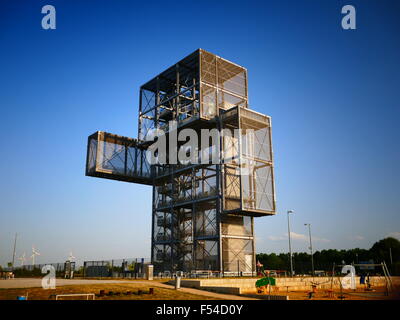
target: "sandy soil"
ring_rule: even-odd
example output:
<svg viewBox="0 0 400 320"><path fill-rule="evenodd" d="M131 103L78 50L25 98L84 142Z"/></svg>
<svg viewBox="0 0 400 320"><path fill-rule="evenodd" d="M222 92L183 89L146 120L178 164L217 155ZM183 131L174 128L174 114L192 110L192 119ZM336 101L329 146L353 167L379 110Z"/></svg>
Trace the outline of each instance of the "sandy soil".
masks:
<svg viewBox="0 0 400 320"><path fill-rule="evenodd" d="M0 300L15 300L17 296L28 296L28 300L54 300L57 294L93 293L97 295L95 299L98 300L160 300L164 299L169 300L198 300L217 299L217 298L204 295L200 295L158 286L150 286L143 283L136 283L133 281L129 282L122 282L105 283L72 285L62 286L57 286L56 289L44 289L40 287L18 288L0 289ZM105 290L106 293L112 291L113 295L101 297L99 296L100 290ZM78 297L64 297L61 299L86 300L86 297ZM154 292L153 294L149 294L150 288L153 288ZM127 295L128 290L132 293Z"/></svg>
<svg viewBox="0 0 400 320"><path fill-rule="evenodd" d="M371 291L367 291L359 289L357 291L351 290L344 290L341 293L340 290L335 290L332 294L327 290L322 289L317 291L311 299L312 300L400 300L400 288L394 288L393 292L386 296L386 291L384 287L376 287ZM289 295L289 300L310 300L309 295L309 291L290 291L287 293L282 293Z"/></svg>

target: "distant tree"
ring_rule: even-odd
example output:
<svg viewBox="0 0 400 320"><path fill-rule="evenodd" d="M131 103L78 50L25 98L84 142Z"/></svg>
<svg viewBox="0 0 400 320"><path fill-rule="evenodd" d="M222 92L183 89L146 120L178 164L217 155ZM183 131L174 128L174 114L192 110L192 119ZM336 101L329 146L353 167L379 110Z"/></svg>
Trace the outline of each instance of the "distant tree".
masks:
<svg viewBox="0 0 400 320"><path fill-rule="evenodd" d="M388 264L390 264L390 251L391 251L393 263L398 262L399 262L400 258L400 241L392 237L388 237L386 238L381 240L377 242L371 247L370 251L372 255L374 260L377 262L382 262L384 261Z"/></svg>
<svg viewBox="0 0 400 320"><path fill-rule="evenodd" d="M313 257L315 270L319 270L332 271L333 265L351 264L355 264L366 261L373 260L377 263L385 261L389 268L392 274L400 274L400 241L394 238L389 237L376 242L369 250L357 248L353 249L345 250L328 249L314 252ZM256 256L257 260L261 262L266 270L290 270L290 263L289 254L283 253L279 254L271 253L269 254L261 253ZM294 269L297 274L301 274L310 273L311 269L311 257L309 253L301 252L295 252L293 255L293 263ZM390 264L390 248L392 253L393 265Z"/></svg>
<svg viewBox="0 0 400 320"><path fill-rule="evenodd" d="M280 254L279 256L274 253L268 254L261 253L256 256L257 260L261 263L263 264L265 270L286 270L287 268L287 262L285 261L286 257L285 254Z"/></svg>

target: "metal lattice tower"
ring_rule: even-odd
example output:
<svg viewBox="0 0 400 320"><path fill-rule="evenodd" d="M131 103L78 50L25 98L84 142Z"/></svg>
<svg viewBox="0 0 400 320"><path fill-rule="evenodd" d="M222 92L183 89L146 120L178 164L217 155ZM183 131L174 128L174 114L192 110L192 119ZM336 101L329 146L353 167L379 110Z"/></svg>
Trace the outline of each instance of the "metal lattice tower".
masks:
<svg viewBox="0 0 400 320"><path fill-rule="evenodd" d="M248 109L247 69L204 50L200 48L140 87L138 140L99 131L88 137L86 175L149 185L153 187L151 259L156 271L187 271L202 270L222 272L255 272L254 218L275 214L275 199L271 129L271 117ZM150 130L163 130L167 136L177 135L185 128L195 129L200 134L200 129L216 129L220 134L218 143L210 140L210 152L222 154L217 163L150 164L145 157L151 143L145 139ZM168 160L176 154L178 150L167 150ZM242 130L239 137L232 134L235 129ZM171 131L170 120L176 122L176 128ZM200 153L197 149L189 152Z"/></svg>

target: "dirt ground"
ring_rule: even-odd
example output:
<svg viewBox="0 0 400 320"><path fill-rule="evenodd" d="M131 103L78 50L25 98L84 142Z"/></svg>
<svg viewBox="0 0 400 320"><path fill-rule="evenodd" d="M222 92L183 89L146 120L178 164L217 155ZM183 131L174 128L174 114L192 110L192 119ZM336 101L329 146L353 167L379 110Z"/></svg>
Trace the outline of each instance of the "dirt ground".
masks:
<svg viewBox="0 0 400 320"><path fill-rule="evenodd" d="M157 286L148 286L144 284L134 283L109 283L111 284L76 285L60 286L55 289L31 288L22 288L0 289L0 300L16 300L16 296L28 296L28 300L54 300L57 294L93 293L97 295L94 299L99 300L210 300L208 299L217 300L216 298L188 293L177 290L165 288L161 288ZM78 297L62 297L63 300L86 300L86 297ZM106 293L112 291L114 295L109 295L102 297L98 296L101 290L105 290ZM153 288L154 292L153 294L149 294L149 288ZM127 295L128 290L132 293Z"/></svg>
<svg viewBox="0 0 400 320"><path fill-rule="evenodd" d="M241 296L226 296L202 290L198 290L186 288L179 290L174 290L172 286L168 286L159 281L150 282L148 281L127 281L118 283L118 281L111 281L104 283L95 280L94 283L88 284L84 282L78 284L64 285L57 286L57 289L44 289L37 286L33 287L21 288L12 287L6 288L0 288L0 300L14 300L19 296L28 296L28 300L54 300L56 294L67 294L90 293L96 294L95 300L207 300L232 299L244 299L255 298L263 300L269 299L266 294L261 295ZM349 290L343 290L342 294L338 289L331 294L328 290L318 289L311 299L309 296L309 291L288 291L272 292L272 294L284 295L288 295L290 300L395 300L400 300L400 286L395 286L393 291L388 296L384 287L374 287L372 292L359 289L357 291ZM70 300L86 299L86 297L61 297ZM104 290L107 295L100 296L100 290ZM153 294L150 294L150 288L153 288ZM109 291L113 291L113 295L108 295Z"/></svg>
<svg viewBox="0 0 400 320"><path fill-rule="evenodd" d="M367 291L359 289L357 290L344 290L341 293L340 290L336 290L332 293L326 290L322 289L318 290L311 299L309 297L309 291L290 291L287 293L278 293L288 295L290 300L396 300L400 300L400 287L395 287L393 291L388 295L386 295L386 289L383 287L374 287L372 291Z"/></svg>

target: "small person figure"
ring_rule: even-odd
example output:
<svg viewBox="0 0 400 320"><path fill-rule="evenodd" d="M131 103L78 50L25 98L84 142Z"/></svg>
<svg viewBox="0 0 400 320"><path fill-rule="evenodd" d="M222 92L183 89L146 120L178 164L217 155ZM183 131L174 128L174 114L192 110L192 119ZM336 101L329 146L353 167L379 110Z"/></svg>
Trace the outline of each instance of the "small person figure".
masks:
<svg viewBox="0 0 400 320"><path fill-rule="evenodd" d="M360 285L363 285L365 290L365 274L363 274L365 273L361 274L360 279Z"/></svg>
<svg viewBox="0 0 400 320"><path fill-rule="evenodd" d="M371 289L371 285L369 273L368 272L366 280L367 288L366 290L370 291Z"/></svg>

